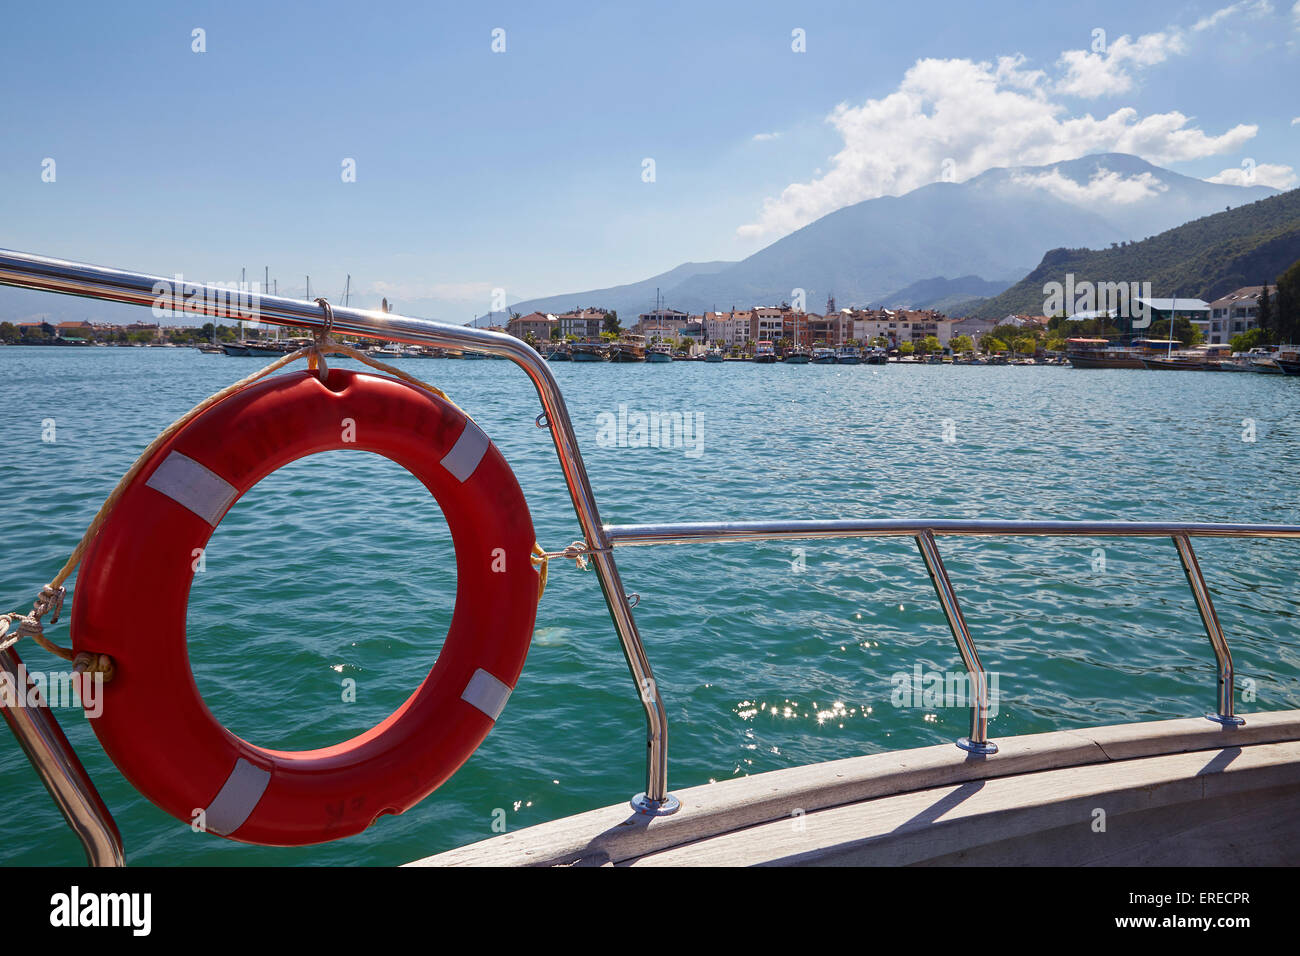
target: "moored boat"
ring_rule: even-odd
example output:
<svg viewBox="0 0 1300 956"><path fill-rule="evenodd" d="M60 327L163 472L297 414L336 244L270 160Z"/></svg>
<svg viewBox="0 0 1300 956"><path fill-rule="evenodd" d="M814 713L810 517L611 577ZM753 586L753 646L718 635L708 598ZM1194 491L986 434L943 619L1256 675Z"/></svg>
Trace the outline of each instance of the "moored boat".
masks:
<svg viewBox="0 0 1300 956"><path fill-rule="evenodd" d="M645 359L648 363L655 363L659 364L670 363L674 360L671 347L669 344L657 341L646 348Z"/></svg>
<svg viewBox="0 0 1300 956"><path fill-rule="evenodd" d="M759 364L772 364L776 362L778 357L771 341L764 340L757 342L753 360Z"/></svg>
<svg viewBox="0 0 1300 956"><path fill-rule="evenodd" d="M805 347L800 347L796 346L786 350L782 358L782 361L789 364L807 364L811 361L812 355L811 350Z"/></svg>
<svg viewBox="0 0 1300 956"><path fill-rule="evenodd" d="M637 363L647 361L646 350L646 341L644 336L631 333L624 333L619 339L610 346L610 361L617 363Z"/></svg>
<svg viewBox="0 0 1300 956"><path fill-rule="evenodd" d="M1142 358L1143 367L1150 370L1197 371L1218 371L1214 363L1185 357L1161 358Z"/></svg>
<svg viewBox="0 0 1300 956"><path fill-rule="evenodd" d="M608 348L604 344L593 342L574 342L569 349L570 357L573 362L604 362L609 360Z"/></svg>
<svg viewBox="0 0 1300 956"><path fill-rule="evenodd" d="M826 365L831 365L836 364L836 357L834 348L824 347L813 348L812 361L813 364Z"/></svg>
<svg viewBox="0 0 1300 956"><path fill-rule="evenodd" d="M857 365L861 363L862 358L860 349L856 346L851 344L845 344L840 346L835 355L836 364L851 365Z"/></svg>

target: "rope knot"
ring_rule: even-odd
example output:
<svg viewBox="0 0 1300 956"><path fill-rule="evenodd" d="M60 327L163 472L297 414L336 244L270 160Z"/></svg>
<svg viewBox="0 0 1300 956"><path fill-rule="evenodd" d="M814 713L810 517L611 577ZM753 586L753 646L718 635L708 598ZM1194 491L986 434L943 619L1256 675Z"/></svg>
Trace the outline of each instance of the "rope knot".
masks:
<svg viewBox="0 0 1300 956"><path fill-rule="evenodd" d="M44 636L44 628L42 623L38 617L33 614L20 618L16 634L20 637L40 638Z"/></svg>
<svg viewBox="0 0 1300 956"><path fill-rule="evenodd" d="M76 654L73 660L73 670L78 673L99 673L103 675L104 682L112 681L115 669L115 665L112 657L106 654L97 654L90 652L83 651Z"/></svg>
<svg viewBox="0 0 1300 956"><path fill-rule="evenodd" d="M51 584L43 587L33 604L32 616L37 619L52 611L51 624L57 623L61 612L66 594L66 588L61 586L57 587Z"/></svg>

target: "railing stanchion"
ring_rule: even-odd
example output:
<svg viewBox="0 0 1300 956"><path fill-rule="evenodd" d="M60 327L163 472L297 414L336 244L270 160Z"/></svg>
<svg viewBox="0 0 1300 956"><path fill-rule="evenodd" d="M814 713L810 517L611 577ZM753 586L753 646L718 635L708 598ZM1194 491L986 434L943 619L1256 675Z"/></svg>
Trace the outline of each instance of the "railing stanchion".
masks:
<svg viewBox="0 0 1300 956"><path fill-rule="evenodd" d="M90 865L100 867L121 867L124 863L122 840L114 820L46 702L34 707L29 705L33 682L13 647L0 651L0 667L13 693L8 702L2 699L10 695L0 695L0 713L9 725L62 815L81 842Z"/></svg>
<svg viewBox="0 0 1300 956"><path fill-rule="evenodd" d="M988 685L986 675L979 660L975 645L964 620L955 591L941 559L933 533L928 529L914 535L946 617L967 673L974 698L971 704L971 728L969 737L958 739L957 744L961 749L977 754L994 754L998 751L997 745L987 739L988 703Z"/></svg>
<svg viewBox="0 0 1300 956"><path fill-rule="evenodd" d="M1231 653L1224 635L1207 586L1188 536L1184 534L1176 534L1171 537L1177 548L1182 565L1216 658L1217 672L1217 712L1204 715L1207 719L1229 726L1243 725L1246 720L1234 714L1235 678Z"/></svg>

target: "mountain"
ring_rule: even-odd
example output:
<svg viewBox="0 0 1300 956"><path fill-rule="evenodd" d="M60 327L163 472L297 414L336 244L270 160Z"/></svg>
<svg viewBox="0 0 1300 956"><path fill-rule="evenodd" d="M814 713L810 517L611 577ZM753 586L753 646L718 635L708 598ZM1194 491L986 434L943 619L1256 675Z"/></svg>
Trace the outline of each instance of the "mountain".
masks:
<svg viewBox="0 0 1300 956"><path fill-rule="evenodd" d="M1045 298L1044 286L1051 282L1064 283L1071 273L1077 289L1082 282L1150 282L1153 297L1165 298L1178 295L1211 301L1239 287L1271 282L1300 257L1300 188L1189 222L1153 237L1116 248L1099 249L1057 248L1048 252L1035 270L1002 294L972 305L970 315L994 320L1010 314L1043 314Z"/></svg>
<svg viewBox="0 0 1300 956"><path fill-rule="evenodd" d="M623 315L634 315L651 305L658 285L670 307L691 312L790 301L796 288L803 289L808 308L817 311L830 293L840 306L878 304L932 277L970 277L1005 286L1029 270L1047 248L1097 246L1150 236L1194 218L1277 193L1270 187L1215 184L1174 173L1127 154L1100 154L1043 166L991 169L963 183L934 182L901 196L881 197L842 207L738 262L678 267L688 271L675 282L668 281L679 269L632 285L529 300L512 307L521 311L567 309L577 304L615 308Z"/></svg>
<svg viewBox="0 0 1300 956"><path fill-rule="evenodd" d="M879 304L885 308L914 309L934 309L945 311L953 305L979 298L985 298L997 295L1006 290L1011 283L1004 281L990 281L971 275L953 279L939 277L918 281L901 290L884 297Z"/></svg>
<svg viewBox="0 0 1300 956"><path fill-rule="evenodd" d="M510 306L511 310L524 314L536 311L547 313L566 312L575 308L598 307L615 310L622 316L633 316L653 308L657 291L675 288L690 279L714 275L736 264L727 260L699 263L684 263L671 270L638 282L573 294L565 294L521 301ZM502 317L498 313L494 320L501 323ZM636 322L634 317L626 326Z"/></svg>

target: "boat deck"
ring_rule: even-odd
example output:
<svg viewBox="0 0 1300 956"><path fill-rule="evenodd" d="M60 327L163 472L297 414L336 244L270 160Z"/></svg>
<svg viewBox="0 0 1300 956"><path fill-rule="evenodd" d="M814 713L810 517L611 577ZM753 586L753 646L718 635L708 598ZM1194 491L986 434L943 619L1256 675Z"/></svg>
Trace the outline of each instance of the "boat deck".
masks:
<svg viewBox="0 0 1300 956"><path fill-rule="evenodd" d="M683 806L676 815L647 819L624 803L553 821L416 861L414 866L499 865L555 866L578 865L1279 865L1300 863L1300 710L1246 714L1246 725L1231 729L1201 718L1138 723L998 739L1000 752L987 758L968 754L949 744L859 757L766 773L678 791Z"/></svg>

